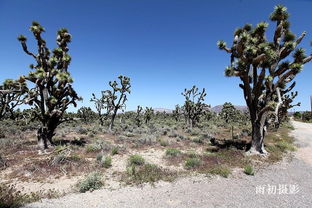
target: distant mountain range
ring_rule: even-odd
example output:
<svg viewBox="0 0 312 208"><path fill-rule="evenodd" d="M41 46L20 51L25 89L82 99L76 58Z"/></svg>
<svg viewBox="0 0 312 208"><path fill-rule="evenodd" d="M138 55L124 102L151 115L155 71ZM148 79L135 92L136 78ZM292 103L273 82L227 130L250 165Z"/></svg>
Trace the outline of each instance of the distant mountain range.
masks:
<svg viewBox="0 0 312 208"><path fill-rule="evenodd" d="M161 112L172 113L173 111L172 109L160 108L153 108L154 110L154 112ZM215 106L209 109L212 111L218 113L220 113L223 107L223 105L219 105ZM248 110L247 106L234 105L234 106L236 109L241 111L242 112L248 111Z"/></svg>
<svg viewBox="0 0 312 208"><path fill-rule="evenodd" d="M211 109L213 112L220 113L223 107L223 105L218 105L211 108ZM233 106L238 110L242 112L248 111L248 110L247 106L235 105Z"/></svg>

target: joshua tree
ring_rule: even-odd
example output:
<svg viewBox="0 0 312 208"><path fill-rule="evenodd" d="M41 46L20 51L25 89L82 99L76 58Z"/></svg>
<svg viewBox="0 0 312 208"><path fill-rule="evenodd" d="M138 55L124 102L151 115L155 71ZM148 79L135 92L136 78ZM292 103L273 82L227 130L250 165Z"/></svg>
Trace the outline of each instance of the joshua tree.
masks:
<svg viewBox="0 0 312 208"><path fill-rule="evenodd" d="M207 108L204 112L204 118L207 122L208 121L212 119L217 117L215 116L218 115L214 112L208 109Z"/></svg>
<svg viewBox="0 0 312 208"><path fill-rule="evenodd" d="M298 92L297 91L293 92L290 92L295 85L297 83L293 82L293 84L286 90L281 90L281 97L282 103L278 110L277 115L274 120L275 121L274 124L275 128L278 129L282 121L284 121L287 117L288 110L296 106L300 106L301 104L300 102L292 105L293 101L298 94ZM288 93L289 91L290 93L290 94Z"/></svg>
<svg viewBox="0 0 312 208"><path fill-rule="evenodd" d="M224 119L227 124L231 123L236 122L238 121L240 117L240 113L239 110L236 109L233 104L229 102L225 102L223 105L222 109L220 113L221 118Z"/></svg>
<svg viewBox="0 0 312 208"><path fill-rule="evenodd" d="M312 120L312 116L311 113L312 112L306 111L302 113L301 118L303 121L311 121Z"/></svg>
<svg viewBox="0 0 312 208"><path fill-rule="evenodd" d="M90 120L94 118L94 113L90 107L82 107L78 109L77 113L79 118L84 119L82 120L86 123L90 121Z"/></svg>
<svg viewBox="0 0 312 208"><path fill-rule="evenodd" d="M225 120L226 123L231 125L231 129L232 139L234 138L234 125L233 127L234 122L238 122L240 120L241 116L241 115L240 111L235 108L233 104L229 102L225 102L222 109L220 113L221 118Z"/></svg>
<svg viewBox="0 0 312 208"><path fill-rule="evenodd" d="M142 122L141 116L142 114L141 113L143 109L139 104L137 107L137 110L135 118L136 122L138 127L140 127Z"/></svg>
<svg viewBox="0 0 312 208"><path fill-rule="evenodd" d="M154 111L152 107L148 108L147 106L144 113L145 122L146 124L150 124L149 123L151 119L154 114Z"/></svg>
<svg viewBox="0 0 312 208"><path fill-rule="evenodd" d="M93 92L92 95L93 96L90 101L95 103L95 107L97 112L101 127L102 126L104 125L104 120L108 120L107 119L109 115L111 110L111 106L107 106L108 102L106 102L106 93L107 92L103 91L101 92L102 96L101 98L97 98ZM102 114L102 110L105 110L106 108L106 113Z"/></svg>
<svg viewBox="0 0 312 208"><path fill-rule="evenodd" d="M38 145L44 148L48 148L48 141L53 144L52 138L55 134L54 132L58 125L67 120L62 116L70 104L73 104L76 108L76 101L80 99L72 86L73 79L71 77L68 69L71 59L70 55L68 53L68 44L71 40L71 36L67 30L68 29L60 29L57 34L56 42L58 47L51 52L46 45L46 41L41 36L45 30L38 22L33 22L29 29L33 34L36 40L38 49L37 53L29 52L26 42L27 40L25 36L21 35L18 38L25 53L34 58L36 63L30 65L30 68L34 70L27 75L20 77L20 82L25 82L26 80L32 83L34 87L28 90L25 100L25 103L35 107L36 116L41 122L41 127L37 130Z"/></svg>
<svg viewBox="0 0 312 208"><path fill-rule="evenodd" d="M8 79L4 81L4 82L0 87L0 120L3 119L9 112L11 118L14 119L14 111L15 107L23 103L24 96L27 89L26 83L12 80Z"/></svg>
<svg viewBox="0 0 312 208"><path fill-rule="evenodd" d="M240 78L242 82L239 86L243 89L245 100L249 110L252 127L252 139L250 153L266 153L263 143L266 130L267 120L269 114L274 113L277 119L278 112L283 103L281 95L281 91L290 89L287 86L302 69L303 65L312 60L312 55L306 57L304 48L297 48L307 32L303 32L298 38L289 30L290 25L288 18L289 14L284 6L278 4L274 9L270 16L271 21L276 22L273 40L271 41L266 38L266 31L269 23L261 22L254 27L248 24L236 30L234 34L234 40L232 45L229 49L224 41L219 41L218 44L219 49L223 50L231 55L231 64L225 70L225 76L235 76ZM290 53L293 57L293 60L288 62Z"/></svg>
<svg viewBox="0 0 312 208"><path fill-rule="evenodd" d="M116 117L118 110L122 110L126 107L125 103L127 100L127 93L130 93L131 84L130 83L130 78L121 75L117 78L120 80L120 87L117 81L110 81L109 84L112 88L112 90L107 90L103 92L103 100L105 104L111 113L111 121L109 126L109 130L112 130L114 125L114 121Z"/></svg>
<svg viewBox="0 0 312 208"><path fill-rule="evenodd" d="M176 105L175 107L175 111L174 109L172 113L173 115L173 116L177 123L179 121L181 113L181 109L179 105Z"/></svg>
<svg viewBox="0 0 312 208"><path fill-rule="evenodd" d="M191 128L199 121L200 117L203 113L206 106L203 102L206 95L205 90L205 88L203 88L202 92L199 92L197 87L195 85L189 90L185 89L183 93L180 93L186 98L185 103L183 107L183 112L185 116L187 126Z"/></svg>

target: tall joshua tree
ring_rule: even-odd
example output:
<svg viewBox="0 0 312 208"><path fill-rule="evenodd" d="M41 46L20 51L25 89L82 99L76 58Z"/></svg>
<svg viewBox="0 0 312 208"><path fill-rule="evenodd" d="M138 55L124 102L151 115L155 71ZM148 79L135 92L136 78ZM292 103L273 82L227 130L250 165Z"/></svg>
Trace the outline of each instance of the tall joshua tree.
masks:
<svg viewBox="0 0 312 208"><path fill-rule="evenodd" d="M225 75L239 77L242 82L239 86L243 89L245 100L249 110L252 127L252 140L250 153L266 153L263 143L266 130L267 117L271 114L275 114L278 120L277 114L283 103L282 98L281 91L286 91L291 90L292 86L288 87L288 83L292 81L297 74L302 70L304 64L312 60L312 55L306 57L304 48L296 48L300 43L306 34L304 31L297 39L290 29L290 24L288 20L289 15L286 8L281 5L277 5L274 9L270 16L270 20L276 23L273 39L269 41L266 37L266 31L269 23L261 22L254 27L249 24L237 29L234 33L234 38L232 46L229 49L224 41L219 41L218 44L219 49L223 50L231 55L231 64L225 70ZM293 57L292 61L288 61L291 53Z"/></svg>
<svg viewBox="0 0 312 208"><path fill-rule="evenodd" d="M93 102L94 102L95 106L98 116L100 123L101 126L105 125L104 124L104 120L108 120L107 119L109 115L111 110L111 106L108 105L106 93L107 92L103 91L101 93L102 97L98 98L96 97L94 93L92 93L92 97L90 101ZM103 115L102 110L105 110L106 108L106 114L105 112Z"/></svg>
<svg viewBox="0 0 312 208"><path fill-rule="evenodd" d="M237 110L231 102L225 102L223 105L222 109L220 113L221 118L224 119L227 124L237 122L239 120L240 114L239 110Z"/></svg>
<svg viewBox="0 0 312 208"><path fill-rule="evenodd" d="M10 79L8 79L4 81L2 85L0 85L0 120L4 118L8 113L10 113L12 120L14 116L14 110L17 106L22 104L24 99L25 93L27 89L26 83L17 81Z"/></svg>
<svg viewBox="0 0 312 208"><path fill-rule="evenodd" d="M174 119L175 119L176 122L178 122L180 117L181 111L181 109L179 105L175 105L175 110L173 110L172 114Z"/></svg>
<svg viewBox="0 0 312 208"><path fill-rule="evenodd" d="M140 127L142 123L142 117L141 119L142 115L142 112L143 108L139 105L138 104L137 109L135 119L136 122L138 127Z"/></svg>
<svg viewBox="0 0 312 208"><path fill-rule="evenodd" d="M193 127L199 121L200 117L203 113L205 108L207 105L203 103L204 99L206 95L205 88L200 92L198 88L194 85L190 90L186 89L185 89L183 93L181 93L185 98L185 103L183 107L183 110L186 121L188 127L193 128Z"/></svg>
<svg viewBox="0 0 312 208"><path fill-rule="evenodd" d="M150 121L154 114L154 111L152 107L148 108L150 107L146 107L144 114L145 123L148 124L149 124Z"/></svg>
<svg viewBox="0 0 312 208"><path fill-rule="evenodd" d="M86 123L90 122L90 120L91 120L96 116L94 116L95 114L90 107L82 107L78 109L77 113L78 117L84 121Z"/></svg>
<svg viewBox="0 0 312 208"><path fill-rule="evenodd" d="M68 106L73 105L76 107L76 101L80 99L72 86L73 81L68 70L71 59L70 55L68 53L68 44L71 40L71 36L67 30L68 29L61 29L57 32L57 36L56 40L57 46L52 52L46 47L46 42L41 35L45 30L38 22L33 22L29 29L33 34L36 40L38 49L37 53L29 52L26 42L27 40L25 36L21 35L18 38L25 53L34 58L36 64L31 64L30 67L33 71L29 72L29 74L20 78L21 82L26 81L33 83L34 87L28 90L26 95L25 102L30 105L35 106L36 117L41 121L41 125L37 132L38 145L44 149L48 148L48 143L53 144L52 138L55 134L54 132L58 125L67 120L63 116Z"/></svg>
<svg viewBox="0 0 312 208"><path fill-rule="evenodd" d="M112 90L108 90L104 91L104 103L106 103L106 106L110 109L111 115L111 121L109 126L109 130L113 130L114 123L118 110L124 109L126 107L125 103L127 100L127 94L131 92L130 90L131 86L130 82L130 78L120 75L118 78L120 82L120 86L116 81L110 81L109 84L111 86Z"/></svg>
<svg viewBox="0 0 312 208"><path fill-rule="evenodd" d="M231 102L225 102L223 105L223 107L220 113L221 118L224 119L227 124L230 124L231 128L231 130L232 140L234 137L234 125L233 127L234 122L238 122L241 116L241 114L239 110L237 110Z"/></svg>

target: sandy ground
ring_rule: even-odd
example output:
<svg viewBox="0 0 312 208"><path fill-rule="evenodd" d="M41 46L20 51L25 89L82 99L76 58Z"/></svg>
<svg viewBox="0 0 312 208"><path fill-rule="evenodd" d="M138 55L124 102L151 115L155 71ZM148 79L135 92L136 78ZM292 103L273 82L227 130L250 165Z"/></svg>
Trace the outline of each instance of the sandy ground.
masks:
<svg viewBox="0 0 312 208"><path fill-rule="evenodd" d="M292 133L295 137L299 147L293 159L279 163L258 171L255 176L247 176L242 173L234 174L228 178L209 178L202 176L197 176L182 178L173 183L159 182L154 188L150 185L145 185L141 187L133 187L129 186L113 190L104 189L82 194L73 193L58 199L46 200L28 205L25 207L40 208L49 208L66 207L71 208L96 207L100 208L121 207L180 207L239 207L287 207L291 208L298 207L312 207L312 139L312 124L307 124L293 121L295 129Z"/></svg>

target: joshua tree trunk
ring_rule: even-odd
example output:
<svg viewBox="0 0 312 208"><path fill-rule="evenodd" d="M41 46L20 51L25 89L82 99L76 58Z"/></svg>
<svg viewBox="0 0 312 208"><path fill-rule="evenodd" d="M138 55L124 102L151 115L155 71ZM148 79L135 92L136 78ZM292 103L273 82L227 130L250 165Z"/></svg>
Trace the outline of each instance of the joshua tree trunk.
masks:
<svg viewBox="0 0 312 208"><path fill-rule="evenodd" d="M104 119L102 115L100 114L99 113L99 117L100 125L103 126L104 124L104 120L103 122Z"/></svg>
<svg viewBox="0 0 312 208"><path fill-rule="evenodd" d="M38 129L37 134L38 141L38 145L40 149L48 149L48 143L49 141L50 145L53 145L52 137L54 136L54 130L56 129L50 129L47 127L42 127Z"/></svg>
<svg viewBox="0 0 312 208"><path fill-rule="evenodd" d="M112 130L114 125L114 121L116 117L117 111L119 109L115 109L113 115L112 113L111 121L109 127L110 132Z"/></svg>
<svg viewBox="0 0 312 208"><path fill-rule="evenodd" d="M258 121L252 122L252 137L250 153L257 153L266 154L267 152L264 148L264 143L263 143L265 135L266 129L265 119L261 119L261 121Z"/></svg>

